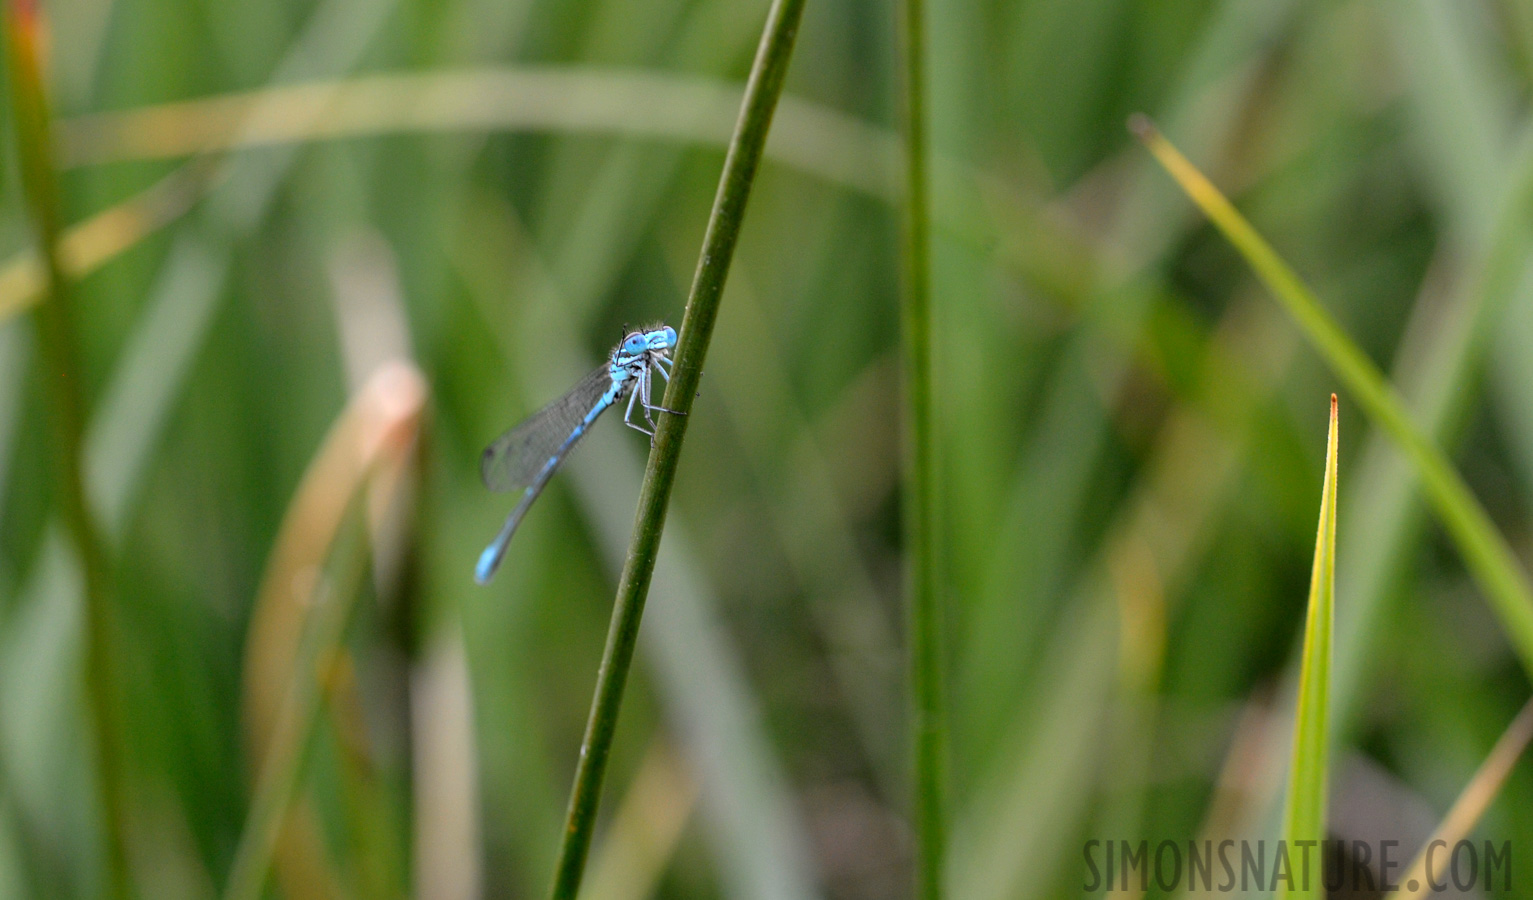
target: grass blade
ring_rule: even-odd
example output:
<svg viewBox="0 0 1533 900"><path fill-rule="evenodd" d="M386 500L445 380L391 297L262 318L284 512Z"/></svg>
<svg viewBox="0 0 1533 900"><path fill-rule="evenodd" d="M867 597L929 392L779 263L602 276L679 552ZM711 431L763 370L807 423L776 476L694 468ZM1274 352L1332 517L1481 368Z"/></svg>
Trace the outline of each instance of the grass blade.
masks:
<svg viewBox="0 0 1533 900"><path fill-rule="evenodd" d="M575 900L589 849L606 765L663 528L667 506L692 405L749 196L791 55L805 0L774 0L750 75L739 121L727 154L698 266L680 328L674 371L662 405L682 415L661 414L640 495L634 533L619 586L575 778L551 896L558 900Z"/></svg>
<svg viewBox="0 0 1533 900"><path fill-rule="evenodd" d="M45 27L41 10L31 0L14 0L6 6L7 52L23 187L44 266L45 294L36 311L39 358L48 376L59 504L83 572L85 609L85 681L94 745L92 749L106 848L106 876L111 897L126 898L132 893L126 852L124 779L112 675L110 571L99 524L87 498L83 459L85 407L68 277L61 256L62 206L55 168L49 106L44 85L42 59Z"/></svg>
<svg viewBox="0 0 1533 900"><path fill-rule="evenodd" d="M650 746L628 792L619 805L610 828L593 860L590 877L581 895L591 900L645 900L653 895L680 842L697 802L699 785L695 777L662 738L657 738Z"/></svg>
<svg viewBox="0 0 1533 900"><path fill-rule="evenodd" d="M1445 876L1453 848L1468 835L1498 794L1519 758L1533 739L1533 700L1529 700L1513 720L1459 796L1443 821L1430 837L1400 883L1402 887L1391 895L1392 900L1412 900L1446 889Z"/></svg>
<svg viewBox="0 0 1533 900"><path fill-rule="evenodd" d="M545 131L567 135L605 135L726 147L741 103L742 84L653 71L562 65L517 65L372 75L269 86L260 89L67 118L57 124L62 166L69 168L133 161L183 158L274 146L398 134L529 132ZM883 200L897 197L898 144L894 133L802 97L782 97L767 155Z"/></svg>
<svg viewBox="0 0 1533 900"><path fill-rule="evenodd" d="M1291 888L1279 891L1278 896L1322 898L1318 848L1325 836L1328 769L1328 726L1331 660L1334 628L1335 552L1338 433L1337 399L1333 393L1331 400L1324 482L1303 641L1301 670L1283 837L1290 861ZM1275 870L1274 884L1280 879Z"/></svg>
<svg viewBox="0 0 1533 900"><path fill-rule="evenodd" d="M81 279L186 213L214 182L204 158L199 158L177 169L138 193L60 232L58 253L65 276ZM36 303L45 288L45 271L34 250L25 250L0 265L0 324Z"/></svg>
<svg viewBox="0 0 1533 900"><path fill-rule="evenodd" d="M144 482L146 467L168 424L169 412L182 391L195 351L204 344L229 268L233 242L248 236L263 218L297 154L285 148L277 153L234 159L225 171L214 171L200 162L184 168L142 193L41 244L38 254L20 254L0 269L0 319L47 296L50 273L62 272L65 285L135 241L142 230L158 228L181 214L203 190L221 184L195 227L185 229L174 243L146 307L145 319L134 328L96 407L87 433L84 457L89 505L99 512L107 540L120 544ZM394 5L373 0L328 0L318 8L277 69L277 80L313 78L352 68ZM73 599L74 588L61 529L50 529L30 578L19 593L25 607L50 610L36 615L37 630L27 636L27 646L38 648L38 659L57 660L68 645L54 625L58 603ZM11 679L36 700L64 681L39 677L35 666L22 680ZM21 30L10 28L7 41L18 40ZM50 749L52 756L68 749L56 742ZM20 58L12 52L8 64L15 66ZM38 162L51 164L52 150Z"/></svg>
<svg viewBox="0 0 1533 900"><path fill-rule="evenodd" d="M931 900L943 894L945 760L947 736L943 690L941 623L936 566L936 497L931 372L931 291L928 162L925 69L924 0L903 0L903 44L905 140L905 278L901 316L904 394L904 476L902 508L911 693L911 732L914 764L912 814L916 838L916 896Z"/></svg>
<svg viewBox="0 0 1533 900"><path fill-rule="evenodd" d="M245 715L251 741L260 760L256 786L223 896L229 900L250 900L259 896L297 785L303 756L321 701L320 679L334 658L365 568L366 541L349 552L337 552L339 574L328 580L314 577L337 544L345 516L369 485L395 485L413 451L427 395L424 377L410 364L397 360L379 367L338 419L306 473L285 516L255 602L246 653ZM386 509L388 504L370 504L373 516Z"/></svg>
<svg viewBox="0 0 1533 900"><path fill-rule="evenodd" d="M1399 396L1380 371L1325 310L1315 295L1211 182L1165 139L1148 119L1138 115L1130 121L1131 129L1190 197L1243 256L1337 375L1345 382L1367 414L1396 441L1419 474L1429 500L1464 559L1469 572L1485 594L1526 670L1533 674L1533 590L1507 542L1442 451L1425 436L1410 419Z"/></svg>

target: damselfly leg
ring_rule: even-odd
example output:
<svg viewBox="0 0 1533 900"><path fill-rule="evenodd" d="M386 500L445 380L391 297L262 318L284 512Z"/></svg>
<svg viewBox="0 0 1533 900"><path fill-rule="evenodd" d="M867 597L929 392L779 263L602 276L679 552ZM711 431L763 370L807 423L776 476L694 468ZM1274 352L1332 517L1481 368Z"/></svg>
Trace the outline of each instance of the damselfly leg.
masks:
<svg viewBox="0 0 1533 900"><path fill-rule="evenodd" d="M653 430L645 428L632 420L632 416L635 402L639 397L639 391L635 390L630 393L625 410L624 420L624 424L649 436L653 439Z"/></svg>
<svg viewBox="0 0 1533 900"><path fill-rule="evenodd" d="M646 410L666 412L676 415L687 415L683 412L650 403L650 389L653 383L648 369L644 378L644 405ZM669 382L669 375L661 364L671 362L666 357L656 357L652 371L658 372L667 383Z"/></svg>
<svg viewBox="0 0 1533 900"><path fill-rule="evenodd" d="M653 371L658 371L668 383L669 377L658 363L664 361L665 357L655 357L653 361L640 370L635 377L635 384L625 408L624 421L628 426L652 437L657 426L651 412L667 412L677 415L685 415L685 413L652 403ZM635 422L632 418L635 402L639 404L647 428Z"/></svg>

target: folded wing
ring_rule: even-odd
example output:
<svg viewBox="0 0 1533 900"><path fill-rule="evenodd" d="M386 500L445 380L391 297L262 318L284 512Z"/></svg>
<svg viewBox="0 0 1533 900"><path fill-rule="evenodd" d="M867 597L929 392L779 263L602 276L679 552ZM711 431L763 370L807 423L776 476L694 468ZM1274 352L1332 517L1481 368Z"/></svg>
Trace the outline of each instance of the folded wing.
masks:
<svg viewBox="0 0 1533 900"><path fill-rule="evenodd" d="M481 476L486 487L493 491L505 492L522 490L531 485L559 449L596 405L612 383L605 363L585 377L569 391L499 437L486 448L481 459ZM563 450L567 455L573 444Z"/></svg>

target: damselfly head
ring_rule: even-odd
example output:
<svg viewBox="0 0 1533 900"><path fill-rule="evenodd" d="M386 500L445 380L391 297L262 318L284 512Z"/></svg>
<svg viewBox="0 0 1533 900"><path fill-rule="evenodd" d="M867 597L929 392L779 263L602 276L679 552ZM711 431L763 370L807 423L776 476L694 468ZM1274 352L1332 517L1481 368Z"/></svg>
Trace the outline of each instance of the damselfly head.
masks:
<svg viewBox="0 0 1533 900"><path fill-rule="evenodd" d="M620 352L626 356L637 356L647 352L667 351L675 346L677 338L675 330L667 326L657 327L631 332L625 336L620 346Z"/></svg>

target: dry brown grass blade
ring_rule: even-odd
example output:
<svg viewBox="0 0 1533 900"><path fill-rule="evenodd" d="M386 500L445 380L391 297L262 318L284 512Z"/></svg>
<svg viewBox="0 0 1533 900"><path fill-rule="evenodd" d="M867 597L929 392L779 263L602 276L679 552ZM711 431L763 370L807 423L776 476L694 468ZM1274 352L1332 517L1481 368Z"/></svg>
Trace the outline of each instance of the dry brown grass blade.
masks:
<svg viewBox="0 0 1533 900"><path fill-rule="evenodd" d="M478 767L473 728L473 703L461 623L456 619L439 625L410 676L413 823L412 876L416 900L471 900L482 896L481 828L478 815Z"/></svg>
<svg viewBox="0 0 1533 900"><path fill-rule="evenodd" d="M427 73L388 74L277 87L68 119L57 123L62 162L67 167L146 159L166 159L266 145L388 134L533 129L573 133L616 134L723 146L730 139L744 85L637 70L520 66ZM815 103L784 96L774 129L771 155L871 194L892 198L900 165L897 144L891 133Z"/></svg>
<svg viewBox="0 0 1533 900"><path fill-rule="evenodd" d="M652 742L637 774L615 813L606 835L593 853L586 884L581 891L582 900L644 900L652 896L694 812L700 788L697 779L662 736Z"/></svg>
<svg viewBox="0 0 1533 900"><path fill-rule="evenodd" d="M263 784L269 760L280 754L298 755L280 743L299 740L290 722L284 722L292 685L297 679L318 677L318 673L295 672L301 644L308 629L325 560L348 509L358 494L374 484L380 487L400 485L411 459L427 397L425 378L411 363L395 360L379 367L341 414L305 474L284 517L255 602L246 646L242 711L247 754ZM283 858L284 884L290 897L301 886L328 882L312 818L299 804L285 817L287 826L270 835L246 835L258 847L287 833L276 853ZM387 505L374 502L366 505L372 526L387 512ZM334 597L331 602L348 603L350 598ZM257 858L274 848L254 851Z"/></svg>
<svg viewBox="0 0 1533 900"><path fill-rule="evenodd" d="M199 159L184 165L142 191L64 231L59 242L59 258L66 275L76 280L89 275L105 263L188 212L215 182L214 167L209 159ZM0 265L0 323L30 307L40 297L45 278L41 262L35 250L29 249L15 255Z"/></svg>
<svg viewBox="0 0 1533 900"><path fill-rule="evenodd" d="M1391 896L1396 900L1415 900L1432 892L1432 885L1443 886L1452 848L1467 837L1496 797L1519 758L1533 738L1533 699L1530 699L1508 727L1462 792L1445 818L1417 855L1399 889Z"/></svg>

